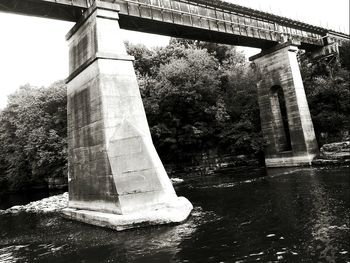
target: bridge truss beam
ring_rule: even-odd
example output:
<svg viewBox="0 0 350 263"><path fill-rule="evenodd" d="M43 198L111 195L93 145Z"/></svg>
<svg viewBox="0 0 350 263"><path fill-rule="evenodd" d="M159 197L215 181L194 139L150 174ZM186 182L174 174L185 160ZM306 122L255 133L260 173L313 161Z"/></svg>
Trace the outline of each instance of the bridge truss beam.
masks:
<svg viewBox="0 0 350 263"><path fill-rule="evenodd" d="M300 48L307 50L315 50L325 45L325 38L330 35L334 41L338 41L341 46L343 41L349 40L349 36L347 35L286 18L228 3L222 1L194 0L99 0L103 2L116 3L120 5L120 27L124 29L166 35L176 37L194 39L234 45L247 46L266 49L286 40L292 40L300 43ZM0 0L0 11L37 16L76 22L87 8L92 4L93 0Z"/></svg>

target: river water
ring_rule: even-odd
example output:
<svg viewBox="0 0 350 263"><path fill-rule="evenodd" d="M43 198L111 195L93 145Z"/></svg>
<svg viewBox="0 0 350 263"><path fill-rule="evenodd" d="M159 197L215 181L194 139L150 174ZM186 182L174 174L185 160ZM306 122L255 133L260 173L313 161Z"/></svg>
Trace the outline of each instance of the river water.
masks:
<svg viewBox="0 0 350 263"><path fill-rule="evenodd" d="M194 204L194 210L190 218L182 225L152 227L121 232L95 227L61 218L58 213L40 214L23 213L8 215L0 215L0 262L137 262L141 263L194 262L350 262L350 240L349 221L350 213L349 167L333 167L329 168L302 168L265 170L261 169L251 169L237 170L213 176L191 177L183 184L176 187L177 194L188 198Z"/></svg>

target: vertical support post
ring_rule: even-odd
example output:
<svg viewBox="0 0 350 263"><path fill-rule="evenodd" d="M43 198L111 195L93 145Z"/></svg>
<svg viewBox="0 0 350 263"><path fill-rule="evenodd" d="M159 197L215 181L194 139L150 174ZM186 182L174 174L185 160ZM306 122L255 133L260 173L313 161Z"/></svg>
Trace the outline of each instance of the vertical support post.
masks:
<svg viewBox="0 0 350 263"><path fill-rule="evenodd" d="M312 160L318 153L318 147L302 80L297 59L297 46L287 42L250 58L256 65L259 73L258 94L263 136L266 143L265 152L266 167L276 167L306 165L311 165ZM291 149L286 151L284 146L286 138L285 129L282 122L281 110L278 99L274 90L280 86L283 90L288 121Z"/></svg>
<svg viewBox="0 0 350 263"><path fill-rule="evenodd" d="M119 5L115 4L96 1L85 13L81 19L71 30L67 35L69 50L70 63L69 67L70 75L67 80L68 92L68 147L69 177L69 207L63 211L64 215L69 218L100 226L104 226L119 230L151 224L159 224L180 222L186 219L192 209L191 203L185 198L177 196L153 144L140 94L136 77L133 66L133 57L127 55L121 36L118 20Z"/></svg>

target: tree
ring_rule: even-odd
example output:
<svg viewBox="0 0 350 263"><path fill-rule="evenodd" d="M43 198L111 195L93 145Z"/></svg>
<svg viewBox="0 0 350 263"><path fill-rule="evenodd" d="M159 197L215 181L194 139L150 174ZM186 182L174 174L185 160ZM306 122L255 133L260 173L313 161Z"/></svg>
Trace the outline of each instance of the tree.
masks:
<svg viewBox="0 0 350 263"><path fill-rule="evenodd" d="M310 110L314 126L317 139L320 146L321 146L325 143L340 141L347 138L343 137L349 132L350 107L349 103L350 97L349 85L350 77L348 69L342 54L340 54L340 58L343 64L336 63L330 63L327 61L320 61L316 62L304 57L301 62L301 71ZM328 73L332 71L332 75Z"/></svg>
<svg viewBox="0 0 350 263"><path fill-rule="evenodd" d="M227 154L261 153L262 143L260 131L260 121L256 93L255 76L243 54L231 46L181 39L172 39L167 47L150 50L128 46L130 54L148 58L152 63L151 70L140 69L135 65L139 80L140 89L154 142L164 162L190 161L192 157L211 151Z"/></svg>
<svg viewBox="0 0 350 263"><path fill-rule="evenodd" d="M210 147L213 142L216 118L215 120L220 81L219 78L217 61L204 50L190 49L186 51L185 58L174 58L167 64L161 66L157 80L156 90L159 101L159 117L158 122L152 130L157 131L155 140L158 147L161 152L168 155L171 153L170 159L186 159L187 155L191 155L206 147Z"/></svg>
<svg viewBox="0 0 350 263"><path fill-rule="evenodd" d="M0 175L2 181L6 181L7 185L10 190L17 190L40 184L45 184L48 178L65 177L67 160L66 153L66 88L63 82L56 82L48 88L35 88L28 85L22 87L14 94L10 96L8 106L0 113L0 144L2 147L0 150L1 168Z"/></svg>

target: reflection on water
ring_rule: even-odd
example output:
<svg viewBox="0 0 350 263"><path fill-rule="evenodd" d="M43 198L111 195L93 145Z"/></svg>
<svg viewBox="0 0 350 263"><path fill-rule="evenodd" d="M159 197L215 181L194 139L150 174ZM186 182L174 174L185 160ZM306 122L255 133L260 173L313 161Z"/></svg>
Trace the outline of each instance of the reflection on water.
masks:
<svg viewBox="0 0 350 263"><path fill-rule="evenodd" d="M266 262L270 261L289 262L349 262L349 211L349 168L322 168L274 169L269 171L259 170L249 170L198 178L192 178L177 188L177 192L191 200L195 208L190 219L181 225L155 227L118 232L66 220L54 213L42 215L25 213L0 216L0 262L150 262L250 262L255 261Z"/></svg>

